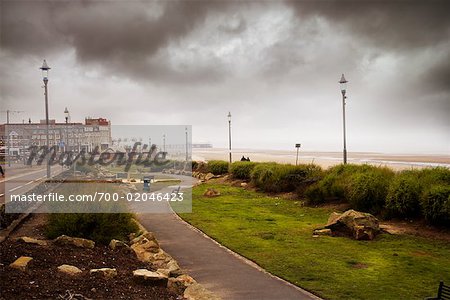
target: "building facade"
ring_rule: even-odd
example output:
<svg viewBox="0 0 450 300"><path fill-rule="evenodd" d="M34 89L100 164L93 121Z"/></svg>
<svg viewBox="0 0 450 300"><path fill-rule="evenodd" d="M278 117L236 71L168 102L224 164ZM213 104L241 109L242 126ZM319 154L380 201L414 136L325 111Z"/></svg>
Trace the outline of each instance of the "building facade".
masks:
<svg viewBox="0 0 450 300"><path fill-rule="evenodd" d="M49 120L48 143L49 147L57 146L58 151L67 151L78 152L83 151L90 152L97 147L102 151L108 148L111 144L111 124L107 119L101 118L96 119L92 118L86 118L84 123L57 123L53 120ZM37 146L39 147L47 145L47 137L45 119L38 123L13 123L0 125L0 156L4 157L8 156L12 158L26 156L29 152L30 146Z"/></svg>

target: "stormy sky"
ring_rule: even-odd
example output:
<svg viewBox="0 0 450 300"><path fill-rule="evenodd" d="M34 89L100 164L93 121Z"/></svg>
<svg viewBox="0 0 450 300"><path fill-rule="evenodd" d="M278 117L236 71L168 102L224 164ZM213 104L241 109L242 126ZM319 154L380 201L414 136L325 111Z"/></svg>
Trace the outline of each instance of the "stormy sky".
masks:
<svg viewBox="0 0 450 300"><path fill-rule="evenodd" d="M194 142L211 142L218 148L227 146L227 115L230 110L233 117L233 143L236 148L290 149L299 141L307 151L338 151L342 149L342 101L338 82L343 72L349 82L347 88L347 140L349 151L421 153L450 153L450 1L215 1L9 1L1 0L0 47L0 88L1 110L11 109L25 112L11 115L11 122L36 121L45 117L41 72L39 68L45 58L51 68L49 82L50 117L64 121L64 108L68 107L73 121L81 121L87 116L108 118L115 124L192 124ZM0 119L4 123L6 118L3 112Z"/></svg>

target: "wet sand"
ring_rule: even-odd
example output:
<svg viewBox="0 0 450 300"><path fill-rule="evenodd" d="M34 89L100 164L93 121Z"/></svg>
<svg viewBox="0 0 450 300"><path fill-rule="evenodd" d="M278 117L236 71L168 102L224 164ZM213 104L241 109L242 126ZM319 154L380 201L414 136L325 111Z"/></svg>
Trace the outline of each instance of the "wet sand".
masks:
<svg viewBox="0 0 450 300"><path fill-rule="evenodd" d="M403 154L364 153L359 152L350 152L348 155L348 163L364 164L365 163L380 166L387 166L396 170L442 166L450 168L450 155L425 155ZM235 149L232 154L233 161L239 161L242 156L249 157L251 161L262 162L269 162L288 163L295 164L296 160L296 151L274 150ZM307 152L299 151L298 163L315 163L325 168L342 163L342 152ZM228 160L228 149L211 148L209 149L193 149L193 160L203 161L214 160Z"/></svg>

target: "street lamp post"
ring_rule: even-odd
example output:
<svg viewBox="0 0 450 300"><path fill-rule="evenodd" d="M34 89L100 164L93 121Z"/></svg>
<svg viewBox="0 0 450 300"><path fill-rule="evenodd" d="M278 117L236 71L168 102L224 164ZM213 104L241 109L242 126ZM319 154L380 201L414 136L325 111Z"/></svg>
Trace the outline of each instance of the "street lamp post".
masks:
<svg viewBox="0 0 450 300"><path fill-rule="evenodd" d="M231 112L229 112L228 115L229 138L229 162L231 165L232 161L232 151L231 144L232 146L231 140L232 142L231 135Z"/></svg>
<svg viewBox="0 0 450 300"><path fill-rule="evenodd" d="M190 161L189 160L188 147L188 129L189 128L185 127L185 138L186 142L185 140L186 156L186 162Z"/></svg>
<svg viewBox="0 0 450 300"><path fill-rule="evenodd" d="M68 110L66 106L64 111L65 117L65 124L66 122L65 130L65 136L66 140L64 144L64 151L65 153L68 149L70 152L69 145L69 134L70 130L68 130L68 124L70 115Z"/></svg>
<svg viewBox="0 0 450 300"><path fill-rule="evenodd" d="M163 134L163 151L165 154L166 150L166 136L167 135Z"/></svg>
<svg viewBox="0 0 450 300"><path fill-rule="evenodd" d="M347 157L346 138L346 119L345 115L346 95L346 83L348 82L345 78L343 73L339 82L341 87L342 98L343 116L343 163L346 164L347 164Z"/></svg>
<svg viewBox="0 0 450 300"><path fill-rule="evenodd" d="M47 65L46 60L44 59L42 67L41 67L44 85L45 104L46 124L46 143L48 148L49 146L49 122L48 103L48 87L47 89L48 81L48 73L51 68ZM47 166L47 178L51 178L50 161L50 155L46 154L48 155Z"/></svg>

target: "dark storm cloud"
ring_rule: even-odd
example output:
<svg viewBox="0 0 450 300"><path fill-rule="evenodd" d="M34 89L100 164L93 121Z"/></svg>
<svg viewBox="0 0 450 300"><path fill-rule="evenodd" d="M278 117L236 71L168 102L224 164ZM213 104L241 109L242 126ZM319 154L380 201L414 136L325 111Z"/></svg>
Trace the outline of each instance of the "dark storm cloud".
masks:
<svg viewBox="0 0 450 300"><path fill-rule="evenodd" d="M215 69L221 64L211 64L210 75L204 76L208 71L206 66L195 69L174 70L168 63L157 58L158 51L185 36L204 21L208 14L215 11L223 10L232 5L221 1L206 2L202 1L169 1L165 2L135 1L82 2L38 1L1 1L1 45L2 49L18 55L37 55L41 57L65 47L74 47L77 58L81 63L97 65L112 71L138 79L143 78L155 78L169 81L172 75L174 80L181 81L213 79L221 75ZM245 22L239 22L236 28L229 28L231 32L245 27Z"/></svg>
<svg viewBox="0 0 450 300"><path fill-rule="evenodd" d="M445 92L450 92L450 55L447 55L446 60L427 69L424 73L419 79L423 82L429 83L431 89L438 93ZM450 99L448 99L448 105L450 109Z"/></svg>
<svg viewBox="0 0 450 300"><path fill-rule="evenodd" d="M337 26L342 26L345 31L349 31L375 47L397 49L401 50L414 49L418 47L427 47L434 44L448 41L450 34L450 1L430 1L387 1L355 0L351 1L341 0L330 0L328 1L288 1L287 3L293 7L299 18L322 17Z"/></svg>
<svg viewBox="0 0 450 300"><path fill-rule="evenodd" d="M370 49L375 57L379 54L392 52L401 57L411 58L410 65L415 66L414 73L407 74L408 77L417 76L417 82L421 87L418 93L447 93L446 100L441 102L440 108L450 113L450 85L449 81L450 75L450 1L445 0L413 1L406 0L402 1L342 0L329 0L325 1L287 1L286 3L293 8L299 20L322 18L340 31L351 36L353 40ZM413 55L427 51L434 53L439 57L437 62L430 61L420 64L412 59ZM354 51L349 53L349 58L357 61L358 57Z"/></svg>

